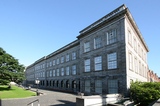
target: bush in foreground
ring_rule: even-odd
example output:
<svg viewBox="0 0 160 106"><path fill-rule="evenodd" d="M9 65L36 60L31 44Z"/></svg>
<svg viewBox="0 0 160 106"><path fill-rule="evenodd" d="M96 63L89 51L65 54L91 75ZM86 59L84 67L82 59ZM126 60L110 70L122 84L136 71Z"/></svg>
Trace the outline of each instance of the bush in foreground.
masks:
<svg viewBox="0 0 160 106"><path fill-rule="evenodd" d="M131 84L130 90L131 96L130 94L131 100L133 100L136 104L140 103L141 106L145 106L150 105L148 104L160 98L160 83L158 82L134 82L132 83Z"/></svg>

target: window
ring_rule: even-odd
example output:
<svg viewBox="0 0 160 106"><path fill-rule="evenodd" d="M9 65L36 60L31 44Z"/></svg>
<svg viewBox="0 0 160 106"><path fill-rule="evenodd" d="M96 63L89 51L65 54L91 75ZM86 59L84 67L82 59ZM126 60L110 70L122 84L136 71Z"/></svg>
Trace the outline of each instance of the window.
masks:
<svg viewBox="0 0 160 106"><path fill-rule="evenodd" d="M52 61L50 61L50 68L52 65Z"/></svg>
<svg viewBox="0 0 160 106"><path fill-rule="evenodd" d="M90 50L90 42L85 42L84 45L84 52L89 52Z"/></svg>
<svg viewBox="0 0 160 106"><path fill-rule="evenodd" d="M59 69L57 69L57 76L59 76Z"/></svg>
<svg viewBox="0 0 160 106"><path fill-rule="evenodd" d="M69 60L69 54L67 54L66 57L66 62L70 61Z"/></svg>
<svg viewBox="0 0 160 106"><path fill-rule="evenodd" d="M76 65L73 65L72 68L72 75L76 75Z"/></svg>
<svg viewBox="0 0 160 106"><path fill-rule="evenodd" d="M107 45L114 43L118 40L117 39L116 37L117 37L116 33L117 35L116 30L117 29L114 29L107 32Z"/></svg>
<svg viewBox="0 0 160 106"><path fill-rule="evenodd" d="M131 46L132 44L132 37L131 32L132 31L128 30L128 42Z"/></svg>
<svg viewBox="0 0 160 106"><path fill-rule="evenodd" d="M59 58L57 58L57 64L59 64Z"/></svg>
<svg viewBox="0 0 160 106"><path fill-rule="evenodd" d="M53 67L56 63L56 60L53 60Z"/></svg>
<svg viewBox="0 0 160 106"><path fill-rule="evenodd" d="M43 68L45 68L45 64L43 64Z"/></svg>
<svg viewBox="0 0 160 106"><path fill-rule="evenodd" d="M134 49L137 53L137 42L135 37L134 40Z"/></svg>
<svg viewBox="0 0 160 106"><path fill-rule="evenodd" d="M50 77L52 77L52 69L50 72Z"/></svg>
<svg viewBox="0 0 160 106"><path fill-rule="evenodd" d="M86 59L84 63L85 68L85 72L90 72L90 59Z"/></svg>
<svg viewBox="0 0 160 106"><path fill-rule="evenodd" d="M56 74L55 70L53 70L53 76L57 75Z"/></svg>
<svg viewBox="0 0 160 106"><path fill-rule="evenodd" d="M102 41L101 37L96 37L94 40L94 49L96 49L102 47Z"/></svg>
<svg viewBox="0 0 160 106"><path fill-rule="evenodd" d="M102 57L100 56L94 58L95 67L95 71L102 70Z"/></svg>
<svg viewBox="0 0 160 106"><path fill-rule="evenodd" d="M61 68L61 76L64 76L64 68Z"/></svg>
<svg viewBox="0 0 160 106"><path fill-rule="evenodd" d="M85 92L90 92L90 80L86 80L85 83Z"/></svg>
<svg viewBox="0 0 160 106"><path fill-rule="evenodd" d="M136 56L134 61L135 69L135 73L138 73L138 62Z"/></svg>
<svg viewBox="0 0 160 106"><path fill-rule="evenodd" d="M73 52L72 55L72 60L75 60L76 58L76 52Z"/></svg>
<svg viewBox="0 0 160 106"><path fill-rule="evenodd" d="M102 81L100 80L95 80L95 92L98 93L102 94Z"/></svg>
<svg viewBox="0 0 160 106"><path fill-rule="evenodd" d="M66 75L69 75L70 74L69 70L70 71L69 67L70 66L66 67Z"/></svg>
<svg viewBox="0 0 160 106"><path fill-rule="evenodd" d="M62 56L61 59L61 63L64 63L64 56Z"/></svg>
<svg viewBox="0 0 160 106"><path fill-rule="evenodd" d="M133 70L133 62L132 55L133 54L129 53L129 69L132 70Z"/></svg>
<svg viewBox="0 0 160 106"><path fill-rule="evenodd" d="M117 80L108 80L108 92L109 94L118 93L118 84Z"/></svg>
<svg viewBox="0 0 160 106"><path fill-rule="evenodd" d="M116 52L114 53L108 54L108 69L113 69L117 68L117 53Z"/></svg>

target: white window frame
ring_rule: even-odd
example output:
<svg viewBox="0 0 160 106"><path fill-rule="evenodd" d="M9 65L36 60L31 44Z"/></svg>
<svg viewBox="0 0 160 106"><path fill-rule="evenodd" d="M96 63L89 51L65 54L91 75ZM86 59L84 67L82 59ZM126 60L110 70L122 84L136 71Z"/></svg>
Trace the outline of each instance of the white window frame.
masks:
<svg viewBox="0 0 160 106"><path fill-rule="evenodd" d="M90 50L90 42L88 41L89 42L85 42L84 45L84 52L89 52Z"/></svg>
<svg viewBox="0 0 160 106"><path fill-rule="evenodd" d="M95 71L99 71L102 70L102 56L98 56L94 58L94 61Z"/></svg>
<svg viewBox="0 0 160 106"><path fill-rule="evenodd" d="M107 45L114 43L117 41L117 30L115 29L111 29L113 30L109 30L107 33Z"/></svg>
<svg viewBox="0 0 160 106"><path fill-rule="evenodd" d="M84 67L85 69L84 68L85 72L90 72L90 59L86 59L84 62Z"/></svg>
<svg viewBox="0 0 160 106"><path fill-rule="evenodd" d="M94 49L98 49L98 48L102 47L102 38L101 37L98 37L94 38Z"/></svg>
<svg viewBox="0 0 160 106"><path fill-rule="evenodd" d="M107 55L108 61L108 69L116 69L117 67L117 53L115 52L113 53L111 53Z"/></svg>

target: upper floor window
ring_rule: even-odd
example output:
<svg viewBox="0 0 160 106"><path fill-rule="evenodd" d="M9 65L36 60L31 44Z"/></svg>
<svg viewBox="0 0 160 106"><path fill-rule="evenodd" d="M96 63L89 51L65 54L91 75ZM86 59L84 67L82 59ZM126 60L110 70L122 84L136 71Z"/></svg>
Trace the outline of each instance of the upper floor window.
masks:
<svg viewBox="0 0 160 106"><path fill-rule="evenodd" d="M59 64L59 58L57 58L57 64Z"/></svg>
<svg viewBox="0 0 160 106"><path fill-rule="evenodd" d="M53 76L57 75L56 74L55 70L53 70Z"/></svg>
<svg viewBox="0 0 160 106"><path fill-rule="evenodd" d="M85 65L84 69L85 67L85 72L90 72L90 59L86 59L84 62L84 67Z"/></svg>
<svg viewBox="0 0 160 106"><path fill-rule="evenodd" d="M73 52L72 55L72 60L75 60L76 58L76 52Z"/></svg>
<svg viewBox="0 0 160 106"><path fill-rule="evenodd" d="M107 58L108 56L108 69L113 69L117 68L117 53L115 51L114 53L108 54Z"/></svg>
<svg viewBox="0 0 160 106"><path fill-rule="evenodd" d="M59 72L60 73L58 68L57 71L57 76L59 76Z"/></svg>
<svg viewBox="0 0 160 106"><path fill-rule="evenodd" d="M117 36L116 29L113 29L107 32L107 45L110 44L111 44L117 41Z"/></svg>
<svg viewBox="0 0 160 106"><path fill-rule="evenodd" d="M95 71L102 70L102 56L97 56L99 57L95 57L94 60L95 67Z"/></svg>
<svg viewBox="0 0 160 106"><path fill-rule="evenodd" d="M52 61L50 61L50 68L52 65Z"/></svg>
<svg viewBox="0 0 160 106"><path fill-rule="evenodd" d="M66 62L70 61L69 60L69 54L67 54L66 57Z"/></svg>
<svg viewBox="0 0 160 106"><path fill-rule="evenodd" d="M132 37L131 32L132 31L128 30L128 40L129 44L133 45L132 44Z"/></svg>
<svg viewBox="0 0 160 106"><path fill-rule="evenodd" d="M94 49L96 49L102 47L102 41L101 37L96 37L94 40Z"/></svg>
<svg viewBox="0 0 160 106"><path fill-rule="evenodd" d="M132 70L133 70L133 58L131 53L129 53L129 69Z"/></svg>
<svg viewBox="0 0 160 106"><path fill-rule="evenodd" d="M56 60L53 60L53 67L56 63Z"/></svg>
<svg viewBox="0 0 160 106"><path fill-rule="evenodd" d="M69 75L70 74L70 70L69 66L67 67L66 68L66 75Z"/></svg>
<svg viewBox="0 0 160 106"><path fill-rule="evenodd" d="M62 56L61 59L61 63L64 63L64 56Z"/></svg>
<svg viewBox="0 0 160 106"><path fill-rule="evenodd" d="M52 77L52 70L50 70L50 77Z"/></svg>
<svg viewBox="0 0 160 106"><path fill-rule="evenodd" d="M72 75L76 75L76 65L73 65L72 68Z"/></svg>
<svg viewBox="0 0 160 106"><path fill-rule="evenodd" d="M64 76L64 68L61 68L61 76Z"/></svg>
<svg viewBox="0 0 160 106"><path fill-rule="evenodd" d="M85 42L84 45L84 52L86 52L90 51L90 42Z"/></svg>

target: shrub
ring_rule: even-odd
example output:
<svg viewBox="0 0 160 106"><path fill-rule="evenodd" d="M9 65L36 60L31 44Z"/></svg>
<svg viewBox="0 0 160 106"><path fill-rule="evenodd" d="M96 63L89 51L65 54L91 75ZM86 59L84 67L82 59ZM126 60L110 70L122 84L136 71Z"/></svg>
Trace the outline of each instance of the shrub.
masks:
<svg viewBox="0 0 160 106"><path fill-rule="evenodd" d="M131 96L130 94L131 100L133 100L136 104L139 103L141 104L139 105L146 106L150 103L160 98L160 83L158 82L132 82L131 85L130 90Z"/></svg>

